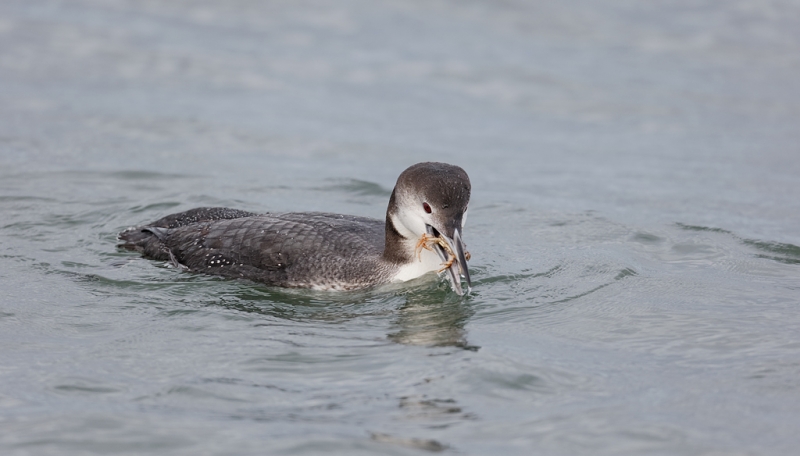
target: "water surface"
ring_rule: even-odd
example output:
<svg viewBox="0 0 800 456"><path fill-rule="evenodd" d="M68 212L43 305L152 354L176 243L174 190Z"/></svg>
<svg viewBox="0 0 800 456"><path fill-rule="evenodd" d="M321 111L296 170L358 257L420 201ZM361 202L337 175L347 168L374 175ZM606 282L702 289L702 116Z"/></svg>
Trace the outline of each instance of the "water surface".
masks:
<svg viewBox="0 0 800 456"><path fill-rule="evenodd" d="M800 231L800 83L800 11L793 2L673 2L656 6L608 0L550 5L537 2L161 2L8 0L0 4L0 449L3 454L615 454L794 454L800 425ZM114 247L119 230L204 204L230 206L252 211L321 210L382 218L394 180L405 167L427 159L464 166L473 181L473 195L465 235L472 257L473 293L461 299L435 278L348 294L285 290L181 272Z"/></svg>

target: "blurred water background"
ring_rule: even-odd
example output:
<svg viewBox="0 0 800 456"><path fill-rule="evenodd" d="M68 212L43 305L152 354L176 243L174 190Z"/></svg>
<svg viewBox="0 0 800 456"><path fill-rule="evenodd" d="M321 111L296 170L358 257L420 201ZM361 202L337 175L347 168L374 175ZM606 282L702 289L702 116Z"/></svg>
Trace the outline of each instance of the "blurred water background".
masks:
<svg viewBox="0 0 800 456"><path fill-rule="evenodd" d="M3 0L0 4L0 453L6 455L171 454L538 454L791 455L800 447L800 20L800 3L786 0L628 1L263 1ZM408 165L426 159L459 164L472 176L473 193L465 239L472 254L474 292L462 300L435 279L353 293L294 291L188 274L116 249L116 232L173 212L209 204L256 211L321 210L382 218L395 177Z"/></svg>

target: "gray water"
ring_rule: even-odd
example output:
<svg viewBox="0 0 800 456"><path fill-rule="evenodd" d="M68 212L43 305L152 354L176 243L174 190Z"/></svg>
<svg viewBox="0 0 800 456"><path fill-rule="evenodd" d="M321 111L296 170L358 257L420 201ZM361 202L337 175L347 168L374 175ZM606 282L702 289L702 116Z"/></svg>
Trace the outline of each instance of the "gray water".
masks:
<svg viewBox="0 0 800 456"><path fill-rule="evenodd" d="M5 455L176 454L539 454L790 455L800 447L800 7L792 1L375 1L338 2L5 0L0 3L0 453ZM435 278L359 292L334 293L288 290L185 273L115 248L117 231L192 207L219 204L253 211L322 210L382 218L394 180L406 166L427 159L459 164L470 174L474 190L464 237L472 254L473 293L461 299Z"/></svg>

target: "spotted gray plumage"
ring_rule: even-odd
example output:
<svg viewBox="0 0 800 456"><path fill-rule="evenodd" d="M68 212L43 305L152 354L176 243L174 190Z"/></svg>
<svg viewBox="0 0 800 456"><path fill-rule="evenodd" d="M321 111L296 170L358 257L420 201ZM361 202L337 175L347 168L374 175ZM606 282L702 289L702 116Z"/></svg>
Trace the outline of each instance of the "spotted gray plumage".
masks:
<svg viewBox="0 0 800 456"><path fill-rule="evenodd" d="M425 228L408 229L408 214L422 211L422 198L440 212L434 222L432 216L427 216L437 227L428 231L442 234L459 239L458 230L462 228L462 217L469 200L469 179L460 167L438 163L422 163L411 167L401 175L390 199L385 223L375 219L330 213L269 213L261 214L225 208L200 208L170 215L144 226L130 229L120 233L121 247L140 251L147 257L171 262L190 271L234 278L242 278L277 286L351 290L397 280L407 280L415 275L403 272L403 268L423 260L417 255L416 246L426 233ZM463 257L453 269L457 272L459 267L469 279ZM437 261L425 271L435 271L440 266ZM439 256L446 261L444 251L437 246ZM460 284L454 289L461 293Z"/></svg>
<svg viewBox="0 0 800 456"><path fill-rule="evenodd" d="M323 213L247 214L237 218L208 220L165 228L159 223L122 233L121 240L136 239L139 243L132 246L153 259L171 261L170 251L178 263L193 271L233 278L242 278L284 287L319 287L339 289L354 289L388 281L394 269L380 261L384 239L384 224L378 220L360 217ZM182 213L169 216L173 218L191 219L191 214ZM223 208L201 208L190 211L214 211Z"/></svg>

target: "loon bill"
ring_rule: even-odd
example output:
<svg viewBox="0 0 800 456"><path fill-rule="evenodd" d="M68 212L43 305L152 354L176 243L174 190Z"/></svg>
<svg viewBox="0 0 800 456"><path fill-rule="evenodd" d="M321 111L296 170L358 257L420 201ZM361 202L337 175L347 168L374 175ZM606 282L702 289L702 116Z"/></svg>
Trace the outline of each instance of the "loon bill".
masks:
<svg viewBox="0 0 800 456"><path fill-rule="evenodd" d="M166 216L150 224L128 229L119 234L120 247L141 252L147 258L166 261L190 271L232 278L242 278L276 286L309 288L321 290L354 290L387 283L407 281L432 272L445 272L454 292L463 296L462 275L470 292L471 283L467 262L470 257L462 238L471 190L469 178L462 168L444 163L426 162L413 165L401 173L390 197L385 221L356 216L317 212L271 213L260 214L234 209L214 207L198 208Z"/></svg>

